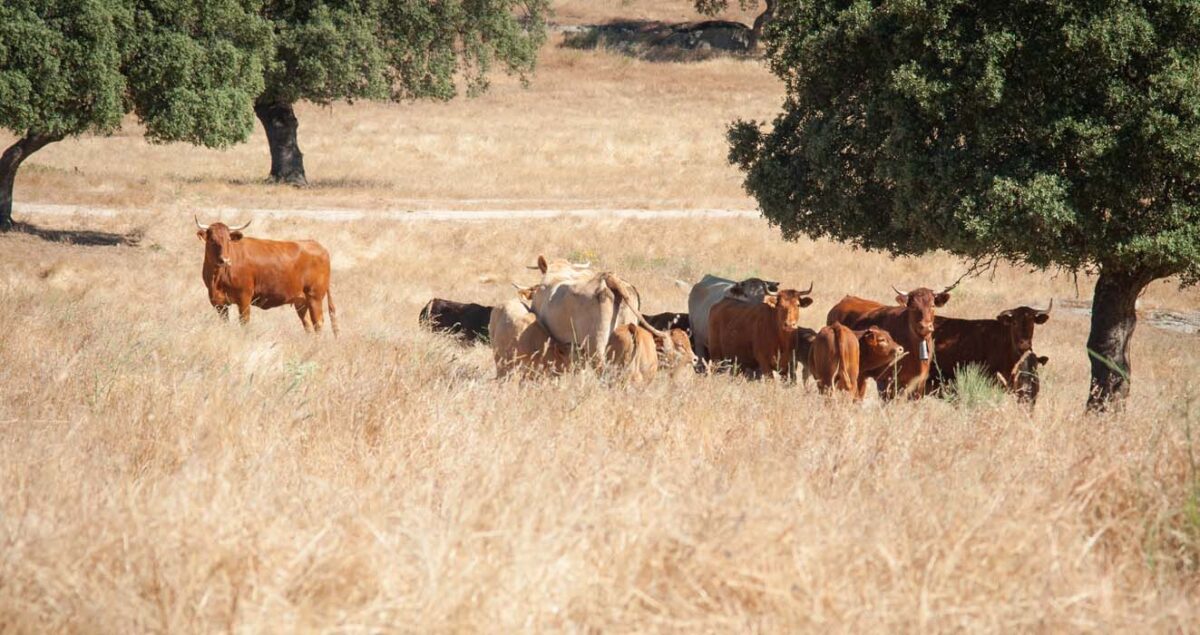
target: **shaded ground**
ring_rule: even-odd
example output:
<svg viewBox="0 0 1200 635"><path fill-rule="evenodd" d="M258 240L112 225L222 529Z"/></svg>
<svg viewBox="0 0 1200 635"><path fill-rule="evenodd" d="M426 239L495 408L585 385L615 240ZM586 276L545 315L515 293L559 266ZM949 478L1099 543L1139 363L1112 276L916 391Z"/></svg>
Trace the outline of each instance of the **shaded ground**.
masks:
<svg viewBox="0 0 1200 635"><path fill-rule="evenodd" d="M748 54L751 29L745 25L737 22L716 20L684 23L670 23L642 20L625 20L596 25L564 27L563 47L580 49L604 48L650 61L693 61L707 59L721 55L743 55Z"/></svg>

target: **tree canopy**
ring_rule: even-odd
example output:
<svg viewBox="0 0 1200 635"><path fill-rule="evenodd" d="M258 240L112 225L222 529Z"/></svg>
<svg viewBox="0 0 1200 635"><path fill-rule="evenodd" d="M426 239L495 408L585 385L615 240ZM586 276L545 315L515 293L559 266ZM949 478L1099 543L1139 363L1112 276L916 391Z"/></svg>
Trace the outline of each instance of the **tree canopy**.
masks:
<svg viewBox="0 0 1200 635"><path fill-rule="evenodd" d="M999 3L946 0L887 2L824 0L780 1L767 40L767 59L788 90L784 109L768 129L755 122L738 122L730 129L730 159L745 172L745 186L785 236L827 237L897 254L918 254L938 248L969 258L995 256L1040 267L1059 266L1100 272L1092 324L1093 407L1125 392L1129 366L1126 354L1134 322L1133 300L1151 280L1176 274L1193 283L1200 274L1200 5L1184 0L1101 1L1021 0Z"/></svg>
<svg viewBox="0 0 1200 635"><path fill-rule="evenodd" d="M445 0L438 2L416 2L401 0L266 0L261 13L274 29L274 49L265 73L265 88L256 101L256 111L265 126L272 153L272 178L302 184L306 178L296 136L297 122L292 104L304 100L323 105L342 100L402 100L428 98L446 100L456 97L462 84L470 95L487 89L489 73L498 65L523 77L533 69L538 49L544 41L548 0Z"/></svg>
<svg viewBox="0 0 1200 635"><path fill-rule="evenodd" d="M264 87L263 65L271 32L258 15L255 0L7 0L0 8L0 127L11 131L20 138L0 156L0 230L11 226L12 191L18 167L28 156L49 143L79 134L109 134L119 128L124 116L132 111L145 126L147 137L158 142L181 141L219 148L244 140L253 128L251 104Z"/></svg>

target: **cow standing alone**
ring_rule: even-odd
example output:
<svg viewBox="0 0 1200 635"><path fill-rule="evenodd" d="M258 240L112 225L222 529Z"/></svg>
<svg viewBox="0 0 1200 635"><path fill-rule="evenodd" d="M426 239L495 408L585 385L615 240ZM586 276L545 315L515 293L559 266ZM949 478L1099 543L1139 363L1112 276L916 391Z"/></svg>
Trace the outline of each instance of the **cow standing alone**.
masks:
<svg viewBox="0 0 1200 635"><path fill-rule="evenodd" d="M248 323L252 304L264 310L289 304L294 307L306 331L320 331L324 322L323 305L327 298L332 329L336 337L338 330L336 310L330 290L330 260L328 252L316 241L277 241L245 237L242 232L250 223L232 229L220 221L205 227L196 220L198 238L205 243L205 254L202 271L210 302L221 317L228 319L228 305L237 304L241 323Z"/></svg>

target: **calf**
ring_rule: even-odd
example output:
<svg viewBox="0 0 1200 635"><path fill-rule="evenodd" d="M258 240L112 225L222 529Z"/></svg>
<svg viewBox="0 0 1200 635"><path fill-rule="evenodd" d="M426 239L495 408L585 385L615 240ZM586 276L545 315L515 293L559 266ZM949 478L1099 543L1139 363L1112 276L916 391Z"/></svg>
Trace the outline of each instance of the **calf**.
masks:
<svg viewBox="0 0 1200 635"><path fill-rule="evenodd" d="M433 331L451 334L468 343L484 341L489 337L489 324L493 307L472 303L462 303L433 297L422 309L419 315L419 323Z"/></svg>
<svg viewBox="0 0 1200 635"><path fill-rule="evenodd" d="M887 332L877 327L854 331L838 323L822 328L813 338L808 357L808 369L816 378L819 390L825 394L832 386L852 393L857 400L861 400L865 395L866 380L874 374L891 366L904 355L904 350Z"/></svg>
<svg viewBox="0 0 1200 635"><path fill-rule="evenodd" d="M659 361L655 339L651 332L635 324L627 324L615 328L610 336L606 353L608 362L624 370L631 382L649 382L657 373Z"/></svg>
<svg viewBox="0 0 1200 635"><path fill-rule="evenodd" d="M712 307L709 317L709 351L711 360L735 362L746 372L756 371L761 374L779 373L789 377L793 371L795 333L798 328L799 310L812 304L811 287L806 291L783 289L777 295L767 296L761 302L753 304L726 297Z"/></svg>

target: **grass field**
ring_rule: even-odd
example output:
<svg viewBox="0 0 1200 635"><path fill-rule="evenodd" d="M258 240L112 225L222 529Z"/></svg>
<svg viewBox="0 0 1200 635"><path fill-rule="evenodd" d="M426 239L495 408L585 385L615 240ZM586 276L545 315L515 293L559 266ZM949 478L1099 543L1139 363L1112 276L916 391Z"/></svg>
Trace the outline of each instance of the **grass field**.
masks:
<svg viewBox="0 0 1200 635"><path fill-rule="evenodd" d="M487 97L455 103L301 109L301 140L314 188L264 186L267 156L263 138L224 152L147 145L133 128L114 138L65 141L36 154L18 176L17 204L39 202L117 208L116 216L33 217L41 231L0 237L0 632L767 631L851 632L1012 631L1193 632L1200 621L1200 366L1196 336L1140 325L1133 342L1133 395L1125 412L1101 417L1085 415L1087 316L1063 310L1064 300L1091 298L1091 278L1002 266L992 276L964 280L943 313L974 318L1057 298L1055 313L1034 339L1037 353L1051 357L1033 412L1005 398L962 407L937 399L883 406L824 399L809 387L714 376L662 377L642 388L588 372L536 383L497 382L487 348L466 348L417 328L417 312L431 296L495 303L507 300L539 253L590 261L637 284L647 312L685 310L687 288L705 273L769 277L816 289L803 321L814 327L844 293L887 299L889 284L940 286L957 279L965 265L943 254L896 260L821 241L786 243L762 220L713 219L426 222L258 220L247 232L260 238L316 238L330 249L342 336L305 337L292 310L255 311L247 328L217 321L200 279L202 250L190 218L196 208L286 208L437 209L754 208L724 160L723 126L734 117L766 117L783 95L761 64L741 59L667 65L549 46L531 89L503 79ZM681 19L687 2L563 2L560 21L587 24L619 10L630 17ZM1141 299L1143 309L1200 310L1198 293L1160 280Z"/></svg>

